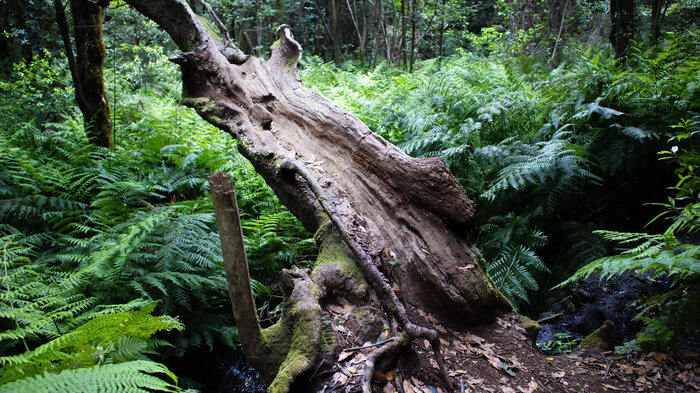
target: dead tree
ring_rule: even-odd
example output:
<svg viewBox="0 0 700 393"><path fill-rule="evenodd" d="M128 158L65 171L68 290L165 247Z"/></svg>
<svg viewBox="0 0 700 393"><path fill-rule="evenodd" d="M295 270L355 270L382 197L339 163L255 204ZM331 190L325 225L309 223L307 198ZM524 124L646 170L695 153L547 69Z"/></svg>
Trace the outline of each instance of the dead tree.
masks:
<svg viewBox="0 0 700 393"><path fill-rule="evenodd" d="M485 273L484 260L464 236L466 226L473 213L473 204L440 158L413 159L373 132L356 117L302 86L296 67L303 51L287 26L280 26L269 61L245 55L229 42L219 42L184 0L127 0L129 4L164 28L183 52L170 59L181 66L183 83L183 103L194 108L204 119L238 139L238 147L277 194L281 201L310 231L315 232L320 254L312 270L295 268L283 274L290 287L281 321L261 333L259 351L250 360L271 381L270 392L286 391L297 377L312 370L345 347L375 339L385 324L392 326L393 336L371 359L373 367L381 367L414 338L423 337L431 343L439 366L441 358L439 337L417 313L426 311L445 321L471 325L489 321L512 308ZM333 334L334 320L324 304L341 296L364 311L351 341L338 340ZM364 375L366 390L372 376L371 370Z"/></svg>

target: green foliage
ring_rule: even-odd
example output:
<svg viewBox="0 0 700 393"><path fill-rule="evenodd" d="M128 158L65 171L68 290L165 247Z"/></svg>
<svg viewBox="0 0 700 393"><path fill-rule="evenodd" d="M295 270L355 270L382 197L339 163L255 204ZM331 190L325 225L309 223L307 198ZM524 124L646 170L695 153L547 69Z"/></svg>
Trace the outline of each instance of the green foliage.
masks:
<svg viewBox="0 0 700 393"><path fill-rule="evenodd" d="M676 195L669 198L669 203L664 205L670 214L671 222L663 234L632 233L609 231L598 231L604 239L615 242L626 251L619 254L598 259L580 269L560 286L569 285L596 274L602 280L627 272L646 275L651 279L672 279L668 292L642 298L637 301L640 311L637 317L644 322L644 328L638 335L634 343L627 344L624 350L655 347L662 348L669 346L676 350L692 334L700 322L696 311L700 303L700 295L697 291L697 286L700 281L700 246L687 241L687 236L695 236L700 229L700 184L693 178L700 155L696 148L697 122L682 122L680 126L685 132L671 139L674 144L671 151L661 151L662 158L675 160L680 168L676 172L680 181L676 184ZM676 143L681 142L685 145L682 151Z"/></svg>
<svg viewBox="0 0 700 393"><path fill-rule="evenodd" d="M73 98L70 80L64 77L69 72L65 60L52 56L48 51L44 51L41 56L37 55L27 60L21 60L11 65L12 72L5 77L0 79L0 89L3 93L0 97L0 109L5 115L0 118L0 129L14 129L18 125L30 124L36 127L41 127L47 122L54 122L62 119L63 115L70 113L69 104ZM23 108L18 111L14 108Z"/></svg>
<svg viewBox="0 0 700 393"><path fill-rule="evenodd" d="M148 361L137 360L123 363L99 365L85 368L63 370L59 373L47 373L33 377L20 380L0 387L0 393L20 393L25 392L49 393L99 392L107 391L112 392L133 392L144 393L156 391L163 392L175 392L182 391L174 384L178 381L174 374L163 365ZM163 375L163 380L156 375Z"/></svg>
<svg viewBox="0 0 700 393"><path fill-rule="evenodd" d="M700 67L693 40L668 34L663 45L644 51L638 50L625 68L617 67L604 53L592 50L576 53L574 58L552 70L534 57L502 58L484 58L462 51L443 61L439 68L436 61L422 61L412 75L382 64L372 71L335 67L312 59L305 62L302 77L306 83L355 113L375 131L415 157L441 156L464 186L468 195L476 199L477 211L471 236L489 262L498 264L489 271L500 272L498 281L513 303L526 312L544 311L528 306L526 301L550 280L558 281L585 264L604 255L605 248L600 237L590 231L602 227L640 226L656 213L638 213L647 196L669 186L668 169L654 159L664 140L678 132L670 126L698 111L697 99L700 91L695 77ZM540 233L550 240L549 244L530 244L526 237L507 237L490 227L495 224L507 228L510 224L494 222L499 216L515 223L528 222L526 228ZM541 253L547 253L549 259L544 262ZM557 278L548 277L547 267Z"/></svg>
<svg viewBox="0 0 700 393"><path fill-rule="evenodd" d="M183 328L181 323L167 316L152 317L155 303L146 306L142 300L119 305L102 304L95 308L96 299L86 297L79 292L80 288L73 285L70 272L53 267L33 263L30 259L32 238L23 238L21 234L6 227L12 233L1 237L2 259L0 282L4 292L0 298L0 315L4 329L0 336L0 392L43 391L58 379L71 386L72 382L85 384L85 389L98 390L93 386L100 377L103 384L124 383L135 387L148 388L159 386L174 391L177 387L154 376L136 375L140 372L166 373L175 382L174 376L162 365L145 360L144 353L153 353L155 347L164 343L151 337L157 332ZM97 367L105 364L114 364L105 368ZM22 243L30 244L29 249Z"/></svg>
<svg viewBox="0 0 700 393"><path fill-rule="evenodd" d="M556 333L553 340L550 340L537 343L537 347L546 354L553 355L559 355L571 353L575 349L577 348L581 341L581 339L575 337L568 333Z"/></svg>
<svg viewBox="0 0 700 393"><path fill-rule="evenodd" d="M0 300L0 377L1 389L37 390L58 380L82 381L92 389L101 389L96 379L103 377L112 390L122 389L135 391L178 390L164 366L143 364L146 355L162 360L171 355L181 356L192 346L236 345L237 331L233 323L207 177L210 172L227 171L235 181L253 276L253 287L258 297L272 296L267 286L284 266L315 255L313 240L237 151L235 141L202 121L194 111L178 106L179 92L169 74L155 71L162 65L142 57L136 49L131 59L123 52L114 51L133 65L144 60L154 68L152 76L137 77L143 69L118 63L119 74L106 70L106 75L118 75L119 94L115 117L117 146L113 152L89 144L78 121L67 108L67 101L51 103L43 114L17 112L16 106L30 106L34 96L46 95L51 83L32 85L32 78L1 80L13 95L4 97L3 109L13 114L0 130L0 216L3 251L2 296ZM56 81L66 73L48 57L19 65ZM182 334L167 333L168 342L152 337L155 332L182 328L188 326ZM144 306L157 303L159 316L152 316ZM161 47L150 53L164 61Z"/></svg>
<svg viewBox="0 0 700 393"><path fill-rule="evenodd" d="M540 231L529 227L528 219L510 214L509 215L492 217L487 224L481 227L483 239L481 249L487 259L492 261L488 266L487 271L497 286L516 308L521 304L529 302L529 293L540 289L535 276L550 272L540 258L533 250L544 246L548 238Z"/></svg>

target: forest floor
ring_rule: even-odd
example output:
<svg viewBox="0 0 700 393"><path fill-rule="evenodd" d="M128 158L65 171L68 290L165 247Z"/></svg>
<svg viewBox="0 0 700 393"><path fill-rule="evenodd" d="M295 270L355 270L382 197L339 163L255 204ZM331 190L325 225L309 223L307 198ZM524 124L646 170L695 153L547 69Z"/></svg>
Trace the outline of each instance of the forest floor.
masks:
<svg viewBox="0 0 700 393"><path fill-rule="evenodd" d="M433 316L423 314L424 319L432 323L440 333L446 365L452 380L457 382L454 392L522 393L545 392L700 392L700 364L695 356L674 357L668 354L655 353L634 357L626 357L610 351L579 350L567 355L549 356L539 351L520 325L515 314L500 318L494 323L466 331L457 327L441 326ZM375 379L383 382L383 393L440 393L445 391L429 343L424 340L415 340L409 354L399 361L395 368L383 374L375 374ZM376 346L340 353L331 386L324 386L323 392L351 392L359 390L359 382L364 362Z"/></svg>

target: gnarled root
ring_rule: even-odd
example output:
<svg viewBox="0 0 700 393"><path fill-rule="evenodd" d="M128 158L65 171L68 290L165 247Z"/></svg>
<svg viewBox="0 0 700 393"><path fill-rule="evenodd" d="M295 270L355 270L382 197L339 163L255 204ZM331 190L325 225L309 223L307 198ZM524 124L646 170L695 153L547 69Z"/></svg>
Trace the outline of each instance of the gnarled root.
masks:
<svg viewBox="0 0 700 393"><path fill-rule="evenodd" d="M401 350L411 342L405 333L400 333L399 335L387 340L386 344L382 346L371 354L366 360L364 374L361 383L361 388L363 393L371 393L371 381L375 372L377 363L384 360L387 363L391 362Z"/></svg>
<svg viewBox="0 0 700 393"><path fill-rule="evenodd" d="M292 321L293 327L290 347L288 352L268 390L269 393L288 392L292 383L298 376L312 368L319 354L321 338L321 315L322 311L319 302L323 294L318 285L311 279L308 269L301 269L296 266L291 269L283 271L283 276L286 282L292 286L292 292L288 300L290 308L287 318Z"/></svg>

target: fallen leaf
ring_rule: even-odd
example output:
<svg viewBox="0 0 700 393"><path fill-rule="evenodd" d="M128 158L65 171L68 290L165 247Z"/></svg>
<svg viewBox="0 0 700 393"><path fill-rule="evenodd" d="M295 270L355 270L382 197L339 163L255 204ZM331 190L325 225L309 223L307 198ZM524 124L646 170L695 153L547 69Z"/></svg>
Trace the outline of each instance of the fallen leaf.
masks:
<svg viewBox="0 0 700 393"><path fill-rule="evenodd" d="M470 334L470 338L471 340L479 345L481 345L483 341L484 340L480 337L472 334Z"/></svg>
<svg viewBox="0 0 700 393"><path fill-rule="evenodd" d="M430 350L431 348L431 346L428 340L426 339L424 339L423 342L423 346L425 350Z"/></svg>
<svg viewBox="0 0 700 393"><path fill-rule="evenodd" d="M656 352L654 352L653 355L654 359L658 362L660 363L664 360L663 359L662 355Z"/></svg>
<svg viewBox="0 0 700 393"><path fill-rule="evenodd" d="M504 393L516 393L516 391L512 388L505 386L501 386L501 391Z"/></svg>
<svg viewBox="0 0 700 393"><path fill-rule="evenodd" d="M394 284L394 286L392 288L394 292L397 296L402 296L404 292L401 289L397 284Z"/></svg>
<svg viewBox="0 0 700 393"><path fill-rule="evenodd" d="M355 374L357 373L357 369L354 367L348 367L347 369L350 373Z"/></svg>
<svg viewBox="0 0 700 393"><path fill-rule="evenodd" d="M351 362L351 364L357 364L363 362L367 360L367 356L364 354L360 352L355 357Z"/></svg>
<svg viewBox="0 0 700 393"><path fill-rule="evenodd" d="M523 369L522 365L513 354L508 359L509 363L510 361L509 367L512 368Z"/></svg>
<svg viewBox="0 0 700 393"><path fill-rule="evenodd" d="M634 369L635 368L631 366L626 364L618 364L619 367L621 371L625 374L629 375L633 373Z"/></svg>
<svg viewBox="0 0 700 393"><path fill-rule="evenodd" d="M553 372L551 375L555 378L561 378L565 376L565 372L561 371L557 372Z"/></svg>
<svg viewBox="0 0 700 393"><path fill-rule="evenodd" d="M387 383L384 387L383 389L383 393L396 393L397 391L395 386L391 383Z"/></svg>
<svg viewBox="0 0 700 393"><path fill-rule="evenodd" d="M538 389L539 386L537 382L532 379L531 380L525 393L531 393Z"/></svg>
<svg viewBox="0 0 700 393"><path fill-rule="evenodd" d="M344 361L346 359L352 355L352 352L346 352L344 351L340 353L337 361L340 362Z"/></svg>
<svg viewBox="0 0 700 393"><path fill-rule="evenodd" d="M390 370L385 374L385 378L389 381L392 381L394 378L394 370Z"/></svg>
<svg viewBox="0 0 700 393"><path fill-rule="evenodd" d="M602 384L602 385L605 389L609 389L617 391L621 391L623 389L614 386L612 385L606 384Z"/></svg>
<svg viewBox="0 0 700 393"><path fill-rule="evenodd" d="M328 305L328 309L335 313L340 314L345 314L353 310L353 306L349 304L347 304L342 306L336 305Z"/></svg>
<svg viewBox="0 0 700 393"><path fill-rule="evenodd" d="M406 378L403 382L403 387L404 393L416 393L411 385L411 384Z"/></svg>
<svg viewBox="0 0 700 393"><path fill-rule="evenodd" d="M418 386L423 386L424 384L423 382L415 378L416 377L411 377L411 382L412 380L413 385Z"/></svg>
<svg viewBox="0 0 700 393"><path fill-rule="evenodd" d="M334 384L338 384L342 385L346 383L348 379L348 377L344 374L340 372L336 372L333 376L332 380Z"/></svg>

